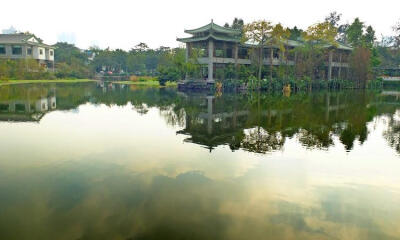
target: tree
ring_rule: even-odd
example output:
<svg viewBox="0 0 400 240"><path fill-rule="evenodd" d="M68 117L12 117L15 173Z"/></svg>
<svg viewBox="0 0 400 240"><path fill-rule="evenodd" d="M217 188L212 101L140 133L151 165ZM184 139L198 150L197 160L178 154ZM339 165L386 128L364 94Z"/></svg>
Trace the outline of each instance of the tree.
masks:
<svg viewBox="0 0 400 240"><path fill-rule="evenodd" d="M239 29L242 30L244 25L244 23L243 19L239 18L235 18L233 21L232 26L231 24L231 28L235 29Z"/></svg>
<svg viewBox="0 0 400 240"><path fill-rule="evenodd" d="M301 37L303 33L303 30L297 28L297 26L293 27L295 28L289 29L290 33L290 40L299 40Z"/></svg>
<svg viewBox="0 0 400 240"><path fill-rule="evenodd" d="M86 78L90 77L90 73L88 65L88 55L83 51L82 51L73 44L71 44L64 42L59 42L55 44L56 49L55 52L55 61L57 70L56 75L59 78Z"/></svg>
<svg viewBox="0 0 400 240"><path fill-rule="evenodd" d="M187 70L187 64L185 58L185 50L181 48L177 48L172 50L166 51L162 53L157 69L159 73L158 79L161 85L165 85L166 81L176 81L184 78Z"/></svg>
<svg viewBox="0 0 400 240"><path fill-rule="evenodd" d="M363 44L367 47L371 49L373 46L376 39L375 34L375 30L371 27L373 26L368 26L366 29L365 35L363 35Z"/></svg>
<svg viewBox="0 0 400 240"><path fill-rule="evenodd" d="M244 22L243 19L239 18L237 18L235 17L231 25L229 23L225 23L224 26L224 27L229 28L237 29L242 30L244 26Z"/></svg>
<svg viewBox="0 0 400 240"><path fill-rule="evenodd" d="M291 32L288 28L284 28L280 23L277 23L273 28L270 35L270 44L274 46L278 46L280 53L281 54L280 59L284 59L285 57L286 48L285 46L290 37L291 33ZM270 78L272 82L272 80L273 56L271 50L270 63Z"/></svg>
<svg viewBox="0 0 400 240"><path fill-rule="evenodd" d="M350 25L348 24L341 24L338 28L338 33L337 40L342 43L347 44L348 42L347 35L347 31Z"/></svg>
<svg viewBox="0 0 400 240"><path fill-rule="evenodd" d="M360 19L359 18L355 18L355 19L351 25L348 28L346 32L347 38L349 43L354 47L358 47L362 45L363 41L363 35L364 23L360 21Z"/></svg>
<svg viewBox="0 0 400 240"><path fill-rule="evenodd" d="M148 45L146 43L140 42L140 43L136 45L133 49L135 51L139 52L143 52L149 49Z"/></svg>
<svg viewBox="0 0 400 240"><path fill-rule="evenodd" d="M337 46L336 38L337 34L337 28L330 23L326 21L309 26L303 34L304 44L298 47L294 50L297 52L297 59L295 67L295 71L297 76L302 78L308 82L309 91L311 90L312 82L315 78L321 78L324 72L320 71L324 66L324 61L326 54L327 49L325 45Z"/></svg>
<svg viewBox="0 0 400 240"><path fill-rule="evenodd" d="M310 42L314 44L328 44L336 46L337 44L336 40L337 32L337 28L329 23L330 22L322 22L313 25L309 27L308 28L303 36L305 40Z"/></svg>
<svg viewBox="0 0 400 240"><path fill-rule="evenodd" d="M394 47L399 48L400 48L400 19L395 25L394 27L393 25L393 31L395 32L394 41Z"/></svg>
<svg viewBox="0 0 400 240"><path fill-rule="evenodd" d="M338 14L335 10L334 12L332 12L325 18L325 22L327 22L331 24L332 26L337 28L339 25L339 23L341 19L342 14Z"/></svg>
<svg viewBox="0 0 400 240"><path fill-rule="evenodd" d="M352 54L350 58L350 65L352 72L352 79L354 80L356 88L365 88L368 80L371 76L371 53L370 49L363 47L356 47L358 48L354 49Z"/></svg>
<svg viewBox="0 0 400 240"><path fill-rule="evenodd" d="M261 77L263 62L263 49L264 47L267 43L268 36L270 35L273 28L271 22L263 20L259 20L261 21L255 21L251 23L244 26L244 33L242 41L250 41L257 45L256 49L258 53L258 74L259 86L260 88L261 81Z"/></svg>

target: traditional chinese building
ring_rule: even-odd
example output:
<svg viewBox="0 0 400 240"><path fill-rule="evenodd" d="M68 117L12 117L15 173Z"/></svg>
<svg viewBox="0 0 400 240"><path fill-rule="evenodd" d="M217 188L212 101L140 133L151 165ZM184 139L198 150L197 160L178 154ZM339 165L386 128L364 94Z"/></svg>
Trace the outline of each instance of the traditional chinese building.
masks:
<svg viewBox="0 0 400 240"><path fill-rule="evenodd" d="M178 38L177 40L186 44L186 58L187 60L195 54L197 58L197 62L201 65L201 78L211 83L216 79L220 79L217 75L218 69L226 67L227 64L242 65L250 65L252 62L249 52L252 48L256 47L257 43L248 42L244 43L241 42L241 30L219 26L212 21L210 23L197 29L185 30L184 32L193 36L185 38ZM338 43L337 46L326 45L326 48L332 48L326 60L326 78L329 80L333 78L345 78L349 64L347 60L352 48ZM263 50L263 64L277 66L283 64L288 65L292 65L296 64L296 55L291 51L285 51L287 54L284 59L280 51L279 47L272 44L267 44ZM290 50L303 44L302 41L288 40L284 42L286 50Z"/></svg>

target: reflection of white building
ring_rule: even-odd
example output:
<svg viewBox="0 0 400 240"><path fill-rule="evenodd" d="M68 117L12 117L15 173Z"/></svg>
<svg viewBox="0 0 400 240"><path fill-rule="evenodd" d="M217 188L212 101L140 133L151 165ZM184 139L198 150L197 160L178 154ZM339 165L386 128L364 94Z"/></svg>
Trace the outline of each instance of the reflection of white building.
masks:
<svg viewBox="0 0 400 240"><path fill-rule="evenodd" d="M50 97L43 97L39 99L32 100L28 99L24 100L16 100L4 101L0 102L0 121L39 121L43 117L45 113L51 110L55 110L57 106L56 103L56 99L55 95Z"/></svg>

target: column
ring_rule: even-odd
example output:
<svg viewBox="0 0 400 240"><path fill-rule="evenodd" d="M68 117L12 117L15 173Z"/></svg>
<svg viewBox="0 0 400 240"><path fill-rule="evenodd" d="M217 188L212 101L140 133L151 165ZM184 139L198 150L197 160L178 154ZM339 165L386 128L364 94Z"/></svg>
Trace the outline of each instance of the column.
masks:
<svg viewBox="0 0 400 240"><path fill-rule="evenodd" d="M185 58L186 62L188 62L189 58L189 52L190 44L188 43L186 43L186 48L185 55L186 53Z"/></svg>
<svg viewBox="0 0 400 240"><path fill-rule="evenodd" d="M338 78L341 79L341 75L342 61L342 53L340 53L339 58L339 64L340 64L338 72Z"/></svg>
<svg viewBox="0 0 400 240"><path fill-rule="evenodd" d="M186 43L185 59L186 63L189 61L189 53L190 43ZM185 80L188 80L189 77L187 72L186 70L185 76Z"/></svg>
<svg viewBox="0 0 400 240"><path fill-rule="evenodd" d="M208 81L213 81L213 56L214 48L214 44L213 40L210 39L209 41L208 48L208 77Z"/></svg>
<svg viewBox="0 0 400 240"><path fill-rule="evenodd" d="M329 121L330 105L330 93L328 92L326 96L326 110L325 121L327 122Z"/></svg>
<svg viewBox="0 0 400 240"><path fill-rule="evenodd" d="M212 133L213 125L213 96L209 96L205 97L207 98L207 130L208 134L210 134Z"/></svg>
<svg viewBox="0 0 400 240"><path fill-rule="evenodd" d="M16 110L16 106L14 105L16 105L14 101L13 101L9 103L9 112L15 112Z"/></svg>
<svg viewBox="0 0 400 240"><path fill-rule="evenodd" d="M330 81L332 76L332 63L333 57L333 53L332 49L329 53L329 57L328 70L328 81Z"/></svg>
<svg viewBox="0 0 400 240"><path fill-rule="evenodd" d="M233 56L235 61L235 65L239 64L238 63L238 45L237 42L234 46L234 55Z"/></svg>

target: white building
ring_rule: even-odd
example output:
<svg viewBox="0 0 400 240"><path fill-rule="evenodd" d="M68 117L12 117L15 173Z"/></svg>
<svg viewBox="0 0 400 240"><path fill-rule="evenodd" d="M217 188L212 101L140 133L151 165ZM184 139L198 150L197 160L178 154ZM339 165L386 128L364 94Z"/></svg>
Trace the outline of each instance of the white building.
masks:
<svg viewBox="0 0 400 240"><path fill-rule="evenodd" d="M41 40L30 34L19 33L17 34L0 34L0 58L11 59L33 59L37 60L40 65L45 66L52 69L54 68L54 53L55 47L50 45L44 44Z"/></svg>

